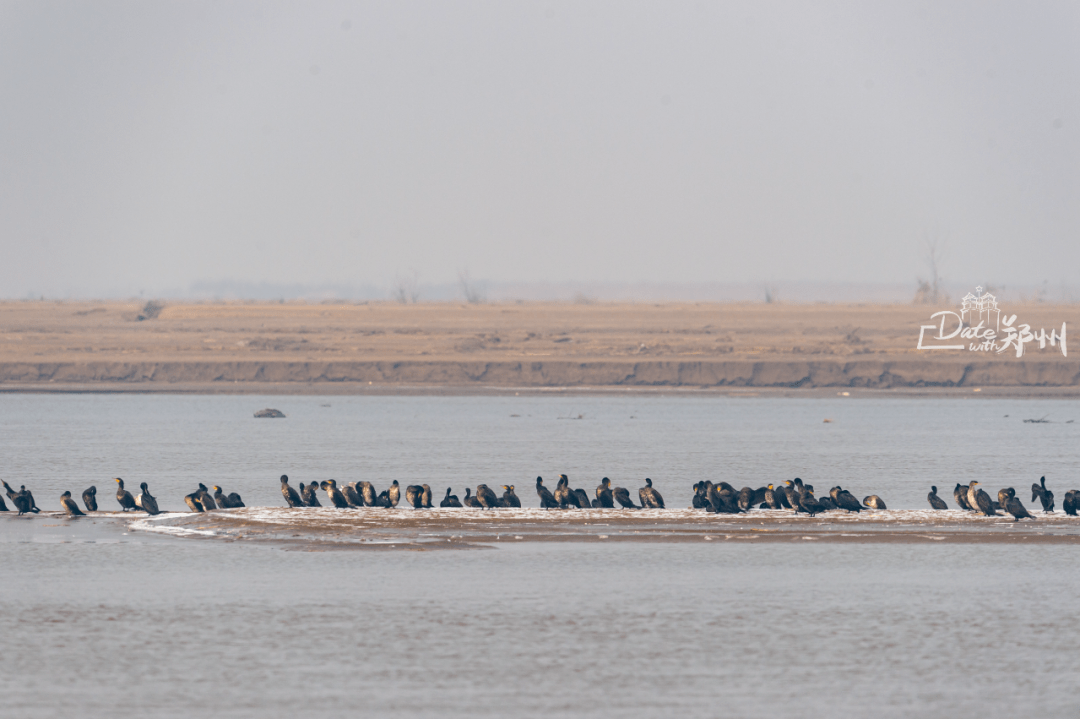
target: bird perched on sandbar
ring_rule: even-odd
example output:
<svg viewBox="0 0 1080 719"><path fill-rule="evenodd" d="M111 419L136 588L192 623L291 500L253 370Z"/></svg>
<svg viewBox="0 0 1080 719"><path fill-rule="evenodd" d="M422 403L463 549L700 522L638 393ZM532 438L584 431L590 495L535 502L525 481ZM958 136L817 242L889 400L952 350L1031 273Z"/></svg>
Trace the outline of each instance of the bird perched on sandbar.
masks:
<svg viewBox="0 0 1080 719"><path fill-rule="evenodd" d="M500 498L501 506L509 508L521 508L521 502L518 496L516 495L514 485L502 485L504 492L503 496Z"/></svg>
<svg viewBox="0 0 1080 719"><path fill-rule="evenodd" d="M82 499L87 511L97 511L96 492L96 486L91 486L82 493Z"/></svg>
<svg viewBox="0 0 1080 719"><path fill-rule="evenodd" d="M461 508L462 505L457 496L451 494L451 489L449 486L446 491L446 495L440 503L440 508Z"/></svg>
<svg viewBox="0 0 1080 719"><path fill-rule="evenodd" d="M878 495L871 495L864 498L863 503L864 505L873 509L883 510L887 509L887 507L883 500Z"/></svg>
<svg viewBox="0 0 1080 719"><path fill-rule="evenodd" d="M927 497L929 503L932 508L936 510L947 510L948 508L946 502L937 495L937 486L932 486L930 492Z"/></svg>
<svg viewBox="0 0 1080 719"><path fill-rule="evenodd" d="M977 511L987 516L996 516L997 513L989 496L985 491L977 487L978 481L973 481L969 484L968 497L969 504Z"/></svg>
<svg viewBox="0 0 1080 719"><path fill-rule="evenodd" d="M288 476L283 474L280 478L281 488L281 492L285 500L290 508L296 508L306 506L297 490L290 486Z"/></svg>
<svg viewBox="0 0 1080 719"><path fill-rule="evenodd" d="M651 478L645 478L646 486L639 489L639 498L642 508L663 509L665 508L663 497L653 486Z"/></svg>
<svg viewBox="0 0 1080 719"><path fill-rule="evenodd" d="M130 492L124 489L124 480L120 478L114 478L118 485L116 497L124 512L137 508L134 498Z"/></svg>
<svg viewBox="0 0 1080 719"><path fill-rule="evenodd" d="M142 482L140 486L142 491L135 499L136 505L141 509L151 515L156 515L160 513L157 503L156 498L150 495L148 491L148 483Z"/></svg>
<svg viewBox="0 0 1080 719"><path fill-rule="evenodd" d="M61 496L61 504L62 506L70 516L85 516L85 512L81 511L76 502L71 497L71 491L65 491Z"/></svg>
<svg viewBox="0 0 1080 719"><path fill-rule="evenodd" d="M555 499L551 492L543 485L543 481L541 476L536 477L536 492L540 500L541 508L546 509L554 509L559 507L559 503Z"/></svg>

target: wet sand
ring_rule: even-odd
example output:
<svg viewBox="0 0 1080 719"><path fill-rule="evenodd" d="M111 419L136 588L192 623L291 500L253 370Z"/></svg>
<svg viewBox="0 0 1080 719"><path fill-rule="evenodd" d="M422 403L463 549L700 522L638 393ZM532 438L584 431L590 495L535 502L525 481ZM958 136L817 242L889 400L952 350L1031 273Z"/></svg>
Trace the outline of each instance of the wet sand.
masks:
<svg viewBox="0 0 1080 719"><path fill-rule="evenodd" d="M210 512L205 514L170 513L152 517L123 517L110 513L109 518L134 532L169 535L182 538L266 543L297 550L428 550L497 547L506 543L537 542L683 543L742 541L755 543L818 542L849 544L907 543L991 544L1012 543L1041 544L1080 544L1080 519L1058 512L1015 523L1011 517L985 517L957 510L868 510L856 515L834 510L812 518L787 511L759 510L740 515L715 515L695 510L589 510L549 511L534 509L485 511L464 509L407 510L378 510L294 509L261 507Z"/></svg>
<svg viewBox="0 0 1080 719"><path fill-rule="evenodd" d="M0 391L214 392L358 394L372 392L474 393L520 391L749 391L810 392L837 388L905 391L1004 392L1012 395L1075 396L1080 390L1080 361L1063 357L1057 348L1029 346L1026 356L963 351L929 352L916 350L919 326L928 322L933 308L907 305L787 305L686 303L658 304L586 304L532 303L399 305L395 304L211 303L166 305L156 317L146 318L141 303L63 302L0 302ZM1034 304L1005 308L1036 329L1080 321L1080 305Z"/></svg>

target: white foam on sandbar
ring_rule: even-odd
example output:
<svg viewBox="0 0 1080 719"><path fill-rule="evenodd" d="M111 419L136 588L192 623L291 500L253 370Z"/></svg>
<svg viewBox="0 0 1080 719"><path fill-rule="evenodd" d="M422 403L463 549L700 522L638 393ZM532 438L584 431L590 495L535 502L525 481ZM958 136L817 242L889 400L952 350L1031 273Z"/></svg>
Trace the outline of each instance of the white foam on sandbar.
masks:
<svg viewBox="0 0 1080 719"><path fill-rule="evenodd" d="M130 530L154 532L176 536L219 536L219 532L198 528L176 526L173 522L200 516L196 513L184 513L165 515L149 516L133 521L128 525Z"/></svg>

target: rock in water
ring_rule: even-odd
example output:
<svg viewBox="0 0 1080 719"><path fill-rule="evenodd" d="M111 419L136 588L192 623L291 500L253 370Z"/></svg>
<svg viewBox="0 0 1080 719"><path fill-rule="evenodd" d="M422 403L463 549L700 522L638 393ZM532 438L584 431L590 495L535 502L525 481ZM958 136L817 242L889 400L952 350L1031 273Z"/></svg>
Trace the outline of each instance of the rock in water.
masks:
<svg viewBox="0 0 1080 719"><path fill-rule="evenodd" d="M255 412L254 417L257 418L286 418L285 414L279 410L268 408Z"/></svg>

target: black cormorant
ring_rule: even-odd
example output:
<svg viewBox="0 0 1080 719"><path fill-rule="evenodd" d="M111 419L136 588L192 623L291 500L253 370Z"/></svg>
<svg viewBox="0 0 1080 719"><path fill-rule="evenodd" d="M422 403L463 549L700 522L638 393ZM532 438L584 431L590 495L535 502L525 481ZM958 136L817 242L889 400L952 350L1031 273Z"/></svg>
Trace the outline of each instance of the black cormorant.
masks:
<svg viewBox="0 0 1080 719"><path fill-rule="evenodd" d="M829 493L838 508L851 512L861 512L862 506L858 500L848 491L843 489L839 485L832 488Z"/></svg>
<svg viewBox="0 0 1080 719"><path fill-rule="evenodd" d="M996 512L989 496L984 490L976 487L978 481L972 481L969 485L969 503L986 516L996 516Z"/></svg>
<svg viewBox="0 0 1080 719"><path fill-rule="evenodd" d="M657 490L653 488L651 478L645 478L646 487L639 488L639 499L643 508L665 509L663 498Z"/></svg>
<svg viewBox="0 0 1080 719"><path fill-rule="evenodd" d="M564 474L559 477L554 493L554 497L560 509L568 509L570 506L577 507L578 505L576 496L572 496L572 492L569 487L567 475Z"/></svg>
<svg viewBox="0 0 1080 719"><path fill-rule="evenodd" d="M504 493L500 499L502 507L515 508L520 508L522 503L516 494L514 485L502 485Z"/></svg>
<svg viewBox="0 0 1080 719"><path fill-rule="evenodd" d="M120 478L114 478L118 485L116 497L124 512L136 508L136 506L134 498L130 492L124 489L124 481Z"/></svg>
<svg viewBox="0 0 1080 719"><path fill-rule="evenodd" d="M465 496L463 500L463 506L471 508L482 508L483 506L475 496L471 496L471 489L466 487Z"/></svg>
<svg viewBox="0 0 1080 719"><path fill-rule="evenodd" d="M1063 511L1068 515L1073 516L1077 516L1077 509L1080 508L1080 491L1076 490L1070 490L1065 493L1062 505Z"/></svg>
<svg viewBox="0 0 1080 719"><path fill-rule="evenodd" d="M216 510L218 507L208 489L203 483L199 483L197 493L204 510Z"/></svg>
<svg viewBox="0 0 1080 719"><path fill-rule="evenodd" d="M70 516L85 516L85 513L81 511L76 502L71 497L70 491L65 491L61 496L61 504Z"/></svg>
<svg viewBox="0 0 1080 719"><path fill-rule="evenodd" d="M322 507L317 495L317 491L319 487L314 481L305 486L302 482L300 485L300 492L305 504L310 507Z"/></svg>
<svg viewBox="0 0 1080 719"><path fill-rule="evenodd" d="M421 504L422 508L432 508L432 493L428 484L421 484Z"/></svg>
<svg viewBox="0 0 1080 719"><path fill-rule="evenodd" d="M151 515L156 515L160 513L155 497L149 494L148 490L148 486L146 482L140 483L141 493L135 497L135 504L144 511Z"/></svg>
<svg viewBox="0 0 1080 719"><path fill-rule="evenodd" d="M753 508L755 496L755 489L748 487L743 487L738 493L737 498L737 502L740 509L746 512Z"/></svg>
<svg viewBox="0 0 1080 719"><path fill-rule="evenodd" d="M604 477L596 488L595 492L597 500L598 507L603 508L614 508L614 500L613 493L610 487L610 478Z"/></svg>
<svg viewBox="0 0 1080 719"><path fill-rule="evenodd" d="M281 492L289 507L294 508L305 506L304 502L298 492L288 484L288 476L283 474L280 478L281 486Z"/></svg>
<svg viewBox="0 0 1080 719"><path fill-rule="evenodd" d="M627 489L623 487L616 487L612 489L613 499L624 509L638 509L639 507L634 504Z"/></svg>
<svg viewBox="0 0 1080 719"><path fill-rule="evenodd" d="M417 509L422 508L422 496L423 488L419 485L407 485L405 495L406 501L412 508Z"/></svg>
<svg viewBox="0 0 1080 719"><path fill-rule="evenodd" d="M883 500L877 495L869 495L862 500L864 505L873 509L886 510L887 507Z"/></svg>
<svg viewBox="0 0 1080 719"><path fill-rule="evenodd" d="M946 502L937 495L937 487L932 485L931 492L926 496L931 507L936 510L947 510L948 508Z"/></svg>
<svg viewBox="0 0 1080 719"><path fill-rule="evenodd" d="M325 482L323 488L326 492L331 502L335 508L346 509L349 505L342 492L337 486L336 480L330 479Z"/></svg>
<svg viewBox="0 0 1080 719"><path fill-rule="evenodd" d="M91 486L82 493L82 499L88 511L97 511L96 492L96 486Z"/></svg>
<svg viewBox="0 0 1080 719"><path fill-rule="evenodd" d="M400 489L398 481L396 479L392 481L391 485L387 491L391 506L396 508L398 506L400 498Z"/></svg>
<svg viewBox="0 0 1080 719"><path fill-rule="evenodd" d="M799 503L799 492L792 480L785 480L785 485L782 489L784 496L787 501L788 508L798 509Z"/></svg>
<svg viewBox="0 0 1080 719"><path fill-rule="evenodd" d="M825 511L819 501L814 497L812 489L808 488L804 488L799 494L799 505L795 512L796 514L801 512L810 514L811 517L820 512Z"/></svg>
<svg viewBox="0 0 1080 719"><path fill-rule="evenodd" d="M1015 490L1012 488L1008 488L1003 507L1005 511L1014 517L1014 521L1018 521L1022 518L1033 518L1015 495Z"/></svg>
<svg viewBox="0 0 1080 719"><path fill-rule="evenodd" d="M184 500L188 507L194 512L200 513L205 511L204 510L198 491L184 496Z"/></svg>
<svg viewBox="0 0 1080 719"><path fill-rule="evenodd" d="M536 477L536 492L540 500L541 508L548 509L558 508L559 504L555 499L552 493L547 488L543 486L543 481L541 476Z"/></svg>
<svg viewBox="0 0 1080 719"><path fill-rule="evenodd" d="M357 490L358 482L345 483L340 489L350 507L357 508L364 506L364 502L360 494Z"/></svg>
<svg viewBox="0 0 1080 719"><path fill-rule="evenodd" d="M374 487L371 482L365 481L359 481L357 484L357 492L359 495L363 506L376 506L377 494Z"/></svg>
<svg viewBox="0 0 1080 719"><path fill-rule="evenodd" d="M480 504L485 509L489 509L498 508L502 506L498 496L485 484L479 484L476 490L476 497Z"/></svg>
<svg viewBox="0 0 1080 719"><path fill-rule="evenodd" d="M1044 513L1053 512L1055 504L1053 492L1046 488L1045 483L1045 476L1041 476L1039 485L1032 484L1033 496L1033 503L1037 496L1041 503Z"/></svg>
<svg viewBox="0 0 1080 719"><path fill-rule="evenodd" d="M769 484L766 488L764 500L766 505L770 508L779 510L783 507L777 495L779 492L774 489L774 484Z"/></svg>
<svg viewBox="0 0 1080 719"><path fill-rule="evenodd" d="M573 497L575 497L579 508L589 508L593 505L586 492L580 488L576 488L572 490Z"/></svg>
<svg viewBox="0 0 1080 719"><path fill-rule="evenodd" d="M451 494L451 488L447 487L445 498L440 502L440 508L461 508L462 505L457 496Z"/></svg>
<svg viewBox="0 0 1080 719"><path fill-rule="evenodd" d="M968 486L958 483L954 489L954 499L960 508L964 510L972 511L968 495Z"/></svg>

